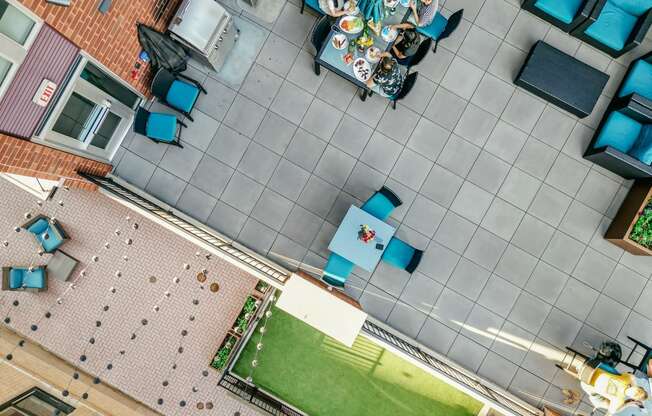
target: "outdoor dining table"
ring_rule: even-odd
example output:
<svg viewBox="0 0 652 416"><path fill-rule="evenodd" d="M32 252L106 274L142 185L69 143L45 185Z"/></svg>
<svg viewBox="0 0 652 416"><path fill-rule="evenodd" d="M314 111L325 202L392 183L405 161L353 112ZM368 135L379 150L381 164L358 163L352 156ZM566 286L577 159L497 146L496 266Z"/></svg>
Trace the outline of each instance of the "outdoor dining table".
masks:
<svg viewBox="0 0 652 416"><path fill-rule="evenodd" d="M367 271L372 272L378 264L387 245L397 229L357 207L352 205L347 212L330 243L328 247L329 250L343 257ZM370 241L366 243L358 238L358 232L363 224L376 232L374 240Z"/></svg>

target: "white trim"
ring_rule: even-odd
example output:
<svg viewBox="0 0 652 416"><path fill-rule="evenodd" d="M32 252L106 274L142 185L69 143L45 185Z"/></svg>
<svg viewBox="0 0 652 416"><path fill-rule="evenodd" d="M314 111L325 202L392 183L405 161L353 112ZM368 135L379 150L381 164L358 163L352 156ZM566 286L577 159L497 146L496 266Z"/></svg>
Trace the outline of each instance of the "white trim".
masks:
<svg viewBox="0 0 652 416"><path fill-rule="evenodd" d="M25 191L37 197L41 200L45 200L53 188L61 185L61 181L47 180L29 176L6 173L0 173L0 177L15 185ZM34 181L42 182L42 184L47 186L45 190L40 189L40 186L36 188Z"/></svg>

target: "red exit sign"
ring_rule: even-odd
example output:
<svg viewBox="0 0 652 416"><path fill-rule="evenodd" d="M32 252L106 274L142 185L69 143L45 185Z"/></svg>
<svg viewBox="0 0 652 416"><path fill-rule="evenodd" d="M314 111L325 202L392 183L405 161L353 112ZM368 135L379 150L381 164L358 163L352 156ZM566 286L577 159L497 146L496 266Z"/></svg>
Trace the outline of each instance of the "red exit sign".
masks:
<svg viewBox="0 0 652 416"><path fill-rule="evenodd" d="M57 84L47 79L43 79L33 98L33 102L38 105L44 107L49 103L53 96L57 88Z"/></svg>

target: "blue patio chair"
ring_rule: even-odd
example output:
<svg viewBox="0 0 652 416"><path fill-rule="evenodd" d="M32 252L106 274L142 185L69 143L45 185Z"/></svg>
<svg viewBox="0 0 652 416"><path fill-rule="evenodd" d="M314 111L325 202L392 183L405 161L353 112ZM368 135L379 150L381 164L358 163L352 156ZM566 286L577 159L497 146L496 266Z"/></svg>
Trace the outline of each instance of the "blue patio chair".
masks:
<svg viewBox="0 0 652 416"><path fill-rule="evenodd" d="M566 32L569 32L589 18L597 0L524 0L522 3L522 8L551 23Z"/></svg>
<svg viewBox="0 0 652 416"><path fill-rule="evenodd" d="M579 25L571 32L574 36L616 58L631 50L642 43L652 22L652 0L598 0L588 19Z"/></svg>
<svg viewBox="0 0 652 416"><path fill-rule="evenodd" d="M325 14L321 8L320 8L318 0L302 0L302 3L300 13L303 14L306 5L307 7L315 12L320 15L324 15Z"/></svg>
<svg viewBox="0 0 652 416"><path fill-rule="evenodd" d="M38 243L40 244L44 252L48 253L52 253L64 243L69 237L61 225L55 220L53 220L43 215L38 215L20 227L33 234Z"/></svg>
<svg viewBox="0 0 652 416"><path fill-rule="evenodd" d="M182 127L188 126L178 120L175 115L163 113L150 112L140 107L136 114L133 128L136 133L143 135L155 142L169 144L183 148L179 140ZM179 131L177 134L177 125L179 125Z"/></svg>
<svg viewBox="0 0 652 416"><path fill-rule="evenodd" d="M633 94L637 94L641 97L636 97L636 101L639 101L647 107L652 109L652 52L643 56L631 63L618 91L618 97L625 97Z"/></svg>
<svg viewBox="0 0 652 416"><path fill-rule="evenodd" d="M2 267L2 290L19 291L43 291L47 290L47 279L46 266L32 267L34 268L22 267Z"/></svg>
<svg viewBox="0 0 652 416"><path fill-rule="evenodd" d="M447 38L456 30L460 23L463 16L463 8L454 13L447 19L439 12L436 13L435 17L430 25L423 27L417 27L418 32L434 40L435 44L433 48L433 52L436 52L439 41Z"/></svg>
<svg viewBox="0 0 652 416"><path fill-rule="evenodd" d="M617 101L609 107L583 157L627 179L652 177L652 118L652 110L631 99L624 105Z"/></svg>
<svg viewBox="0 0 652 416"><path fill-rule="evenodd" d="M361 209L366 212L383 221L386 221L394 209L402 205L401 199L392 191L384 185L380 190L376 191L362 206Z"/></svg>
<svg viewBox="0 0 652 416"><path fill-rule="evenodd" d="M423 250L418 250L406 243L396 237L392 237L382 256L382 260L400 269L404 269L409 273L413 273L419 265L423 254Z"/></svg>
<svg viewBox="0 0 652 416"><path fill-rule="evenodd" d="M335 253L332 252L325 267L322 279L323 281L332 286L343 287L354 267L354 264L343 257Z"/></svg>
<svg viewBox="0 0 652 416"><path fill-rule="evenodd" d="M182 74L174 74L162 67L155 75L151 84L151 90L153 95L161 100L162 103L182 113L190 120L194 121L190 114L201 92L206 94L206 91L200 83Z"/></svg>

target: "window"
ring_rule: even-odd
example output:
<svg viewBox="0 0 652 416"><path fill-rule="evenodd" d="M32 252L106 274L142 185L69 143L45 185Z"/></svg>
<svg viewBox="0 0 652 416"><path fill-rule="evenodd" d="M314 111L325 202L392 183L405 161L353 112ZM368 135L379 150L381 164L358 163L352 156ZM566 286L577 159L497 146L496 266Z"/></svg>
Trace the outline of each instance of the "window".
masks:
<svg viewBox="0 0 652 416"><path fill-rule="evenodd" d="M35 387L0 406L0 416L60 416L67 415L73 412L75 408L61 401L42 390Z"/></svg>
<svg viewBox="0 0 652 416"><path fill-rule="evenodd" d="M107 93L125 105L133 109L140 101L140 97L136 94L109 75L92 63L88 62L80 75L80 77L106 93Z"/></svg>
<svg viewBox="0 0 652 416"><path fill-rule="evenodd" d="M8 3L8 0L0 0L0 33L11 39L22 46L24 46L35 25L34 21L16 7Z"/></svg>
<svg viewBox="0 0 652 416"><path fill-rule="evenodd" d="M6 89L10 81L27 54L28 49L36 34L40 23L32 13L25 9L15 0L0 0L0 98Z"/></svg>

